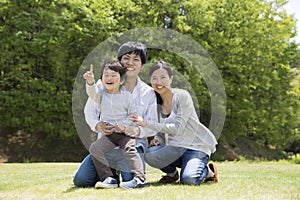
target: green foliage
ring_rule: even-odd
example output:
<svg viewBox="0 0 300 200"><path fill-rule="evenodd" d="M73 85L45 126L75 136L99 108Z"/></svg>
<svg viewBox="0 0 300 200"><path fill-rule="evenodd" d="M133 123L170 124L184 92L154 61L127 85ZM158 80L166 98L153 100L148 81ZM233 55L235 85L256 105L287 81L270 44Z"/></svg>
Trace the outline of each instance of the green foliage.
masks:
<svg viewBox="0 0 300 200"><path fill-rule="evenodd" d="M0 98L1 106L0 129L20 130L30 135L48 134L54 137L67 138L77 137L71 110L73 85L79 67L86 56L96 45L113 35L127 30L144 27L155 27L168 28L189 35L206 49L219 69L224 82L227 96L227 115L223 136L232 141L239 136L245 136L258 143L282 149L291 143L295 137L299 138L299 121L300 100L298 64L296 45L288 39L295 37L295 20L282 9L286 1L248 0L241 1L225 0L154 0L104 0L100 1L86 0L81 1L77 0L47 1L43 0L31 1L1 0L0 17L0 40L1 44L0 59ZM170 52L156 51L149 51L149 60L164 59L170 62L183 77L187 79L195 92L193 96L197 98L202 122L208 126L211 114L210 95L203 78L188 62ZM296 70L289 69L291 62Z"/></svg>
<svg viewBox="0 0 300 200"><path fill-rule="evenodd" d="M295 25L291 17L286 14L282 9L284 2L250 1L241 1L243 2L210 0L211 1L187 1L183 3L183 8L186 12L185 28L180 30L190 34L200 42L208 51L221 71L226 90L227 98L227 119L224 131L225 135L232 140L239 135L245 135L260 143L267 145L272 144L278 148L282 148L289 141L294 137L293 132L295 124L299 124L296 117L296 113L299 109L299 94L291 94L292 89L291 84L294 77L290 72L289 65L292 59L295 57L296 45L289 42L289 38L294 36L294 29ZM200 17L193 17L198 13Z"/></svg>
<svg viewBox="0 0 300 200"><path fill-rule="evenodd" d="M296 164L300 164L300 158L298 157L294 157L296 158L293 158L292 162L294 162Z"/></svg>

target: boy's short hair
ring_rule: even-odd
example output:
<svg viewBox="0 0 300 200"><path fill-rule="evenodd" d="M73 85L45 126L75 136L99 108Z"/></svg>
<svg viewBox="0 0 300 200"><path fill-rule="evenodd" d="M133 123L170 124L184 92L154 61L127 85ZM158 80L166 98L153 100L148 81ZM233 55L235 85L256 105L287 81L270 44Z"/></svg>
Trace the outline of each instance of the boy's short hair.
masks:
<svg viewBox="0 0 300 200"><path fill-rule="evenodd" d="M125 69L119 61L109 60L104 60L103 64L101 68L100 74L100 78L101 80L105 69L108 68L114 71L119 73L121 78L121 80L125 79L126 71L126 67Z"/></svg>
<svg viewBox="0 0 300 200"><path fill-rule="evenodd" d="M125 43L119 48L118 53L118 60L121 61L122 56L126 54L132 54L139 55L141 58L142 64L145 64L147 60L147 50L145 45L139 42L131 42L133 41Z"/></svg>

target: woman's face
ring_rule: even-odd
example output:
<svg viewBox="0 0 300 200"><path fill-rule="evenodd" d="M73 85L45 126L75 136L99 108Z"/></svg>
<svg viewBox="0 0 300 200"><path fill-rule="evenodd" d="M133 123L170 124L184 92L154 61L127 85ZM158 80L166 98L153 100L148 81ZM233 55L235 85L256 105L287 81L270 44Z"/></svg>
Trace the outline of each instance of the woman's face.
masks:
<svg viewBox="0 0 300 200"><path fill-rule="evenodd" d="M157 93L162 94L166 92L170 91L171 87L171 82L172 84L173 75L171 78L168 74L167 70L163 69L164 68L160 68L156 70L152 73L152 74L150 78L151 84L153 88Z"/></svg>

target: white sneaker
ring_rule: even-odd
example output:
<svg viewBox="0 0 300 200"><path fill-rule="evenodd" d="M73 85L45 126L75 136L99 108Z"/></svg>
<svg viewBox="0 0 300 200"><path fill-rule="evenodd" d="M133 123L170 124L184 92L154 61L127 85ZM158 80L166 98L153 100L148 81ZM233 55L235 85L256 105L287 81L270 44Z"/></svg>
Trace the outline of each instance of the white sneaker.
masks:
<svg viewBox="0 0 300 200"><path fill-rule="evenodd" d="M118 187L118 183L117 180L111 177L107 177L103 182L100 181L95 184L95 188L99 189L100 188L116 188Z"/></svg>
<svg viewBox="0 0 300 200"><path fill-rule="evenodd" d="M120 187L128 189L137 188L141 188L146 186L146 180L143 181L138 178L134 177L132 180L125 182L120 183Z"/></svg>

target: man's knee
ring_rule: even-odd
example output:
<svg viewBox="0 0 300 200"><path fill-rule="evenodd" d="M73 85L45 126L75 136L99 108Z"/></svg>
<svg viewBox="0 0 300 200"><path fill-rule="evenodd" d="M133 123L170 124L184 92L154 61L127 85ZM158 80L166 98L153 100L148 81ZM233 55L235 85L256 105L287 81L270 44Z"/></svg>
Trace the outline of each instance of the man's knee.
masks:
<svg viewBox="0 0 300 200"><path fill-rule="evenodd" d="M90 187L96 185L92 183L87 181L86 177L78 174L76 174L73 179L73 182L76 187Z"/></svg>

